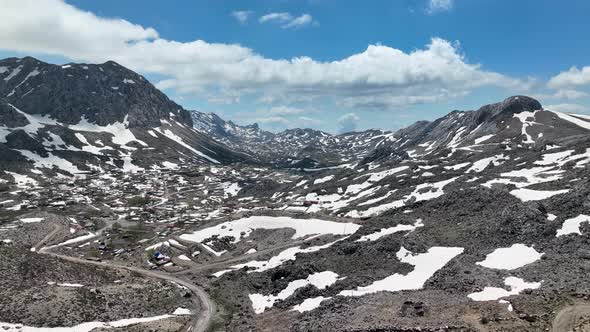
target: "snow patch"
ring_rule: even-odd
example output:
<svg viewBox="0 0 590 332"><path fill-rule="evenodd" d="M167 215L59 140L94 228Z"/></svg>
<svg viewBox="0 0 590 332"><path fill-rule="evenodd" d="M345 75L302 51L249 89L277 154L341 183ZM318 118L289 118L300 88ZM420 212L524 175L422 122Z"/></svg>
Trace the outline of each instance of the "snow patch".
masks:
<svg viewBox="0 0 590 332"><path fill-rule="evenodd" d="M541 286L541 282L533 282L529 283L520 278L514 277L507 277L504 281L505 285L510 287L510 290L494 287L485 287L482 291L469 294L468 297L475 301L487 301L498 300L498 299L518 294L527 289L536 289Z"/></svg>
<svg viewBox="0 0 590 332"><path fill-rule="evenodd" d="M556 235L557 237L569 234L576 234L581 235L580 227L583 222L590 223L590 216L586 215L579 215L579 216L565 220L561 228L557 231Z"/></svg>
<svg viewBox="0 0 590 332"><path fill-rule="evenodd" d="M344 296L359 296L384 291L394 292L405 290L415 290L422 289L424 283L456 256L462 253L464 249L459 247L432 247L426 253L414 254L402 247L397 253L397 258L402 262L410 264L414 266L414 270L406 275L402 275L397 273L384 279L376 281L369 285L364 287L359 287L355 290L345 290L338 294Z"/></svg>
<svg viewBox="0 0 590 332"><path fill-rule="evenodd" d="M491 253L487 255L484 261L478 262L476 264L489 268L494 269L513 270L534 262L540 259L543 254L538 252L533 248L522 244L515 244L510 247L496 249Z"/></svg>

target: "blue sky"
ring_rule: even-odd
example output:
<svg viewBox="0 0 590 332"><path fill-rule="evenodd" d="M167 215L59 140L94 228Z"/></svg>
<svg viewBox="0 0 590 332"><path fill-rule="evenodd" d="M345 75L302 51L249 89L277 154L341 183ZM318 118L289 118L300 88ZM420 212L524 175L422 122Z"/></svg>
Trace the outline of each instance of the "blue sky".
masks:
<svg viewBox="0 0 590 332"><path fill-rule="evenodd" d="M161 1L20 0L9 2L0 19L0 57L33 55L50 62L101 62L111 58L143 74L185 108L217 113L238 123L259 122L265 129L278 130L288 127L307 126L333 132L372 128L397 129L423 119L432 120L454 109L468 110L516 94L529 94L560 111L588 113L590 102L590 45L588 41L590 2L581 0L560 1L424 0L372 1L305 0L245 1Z"/></svg>

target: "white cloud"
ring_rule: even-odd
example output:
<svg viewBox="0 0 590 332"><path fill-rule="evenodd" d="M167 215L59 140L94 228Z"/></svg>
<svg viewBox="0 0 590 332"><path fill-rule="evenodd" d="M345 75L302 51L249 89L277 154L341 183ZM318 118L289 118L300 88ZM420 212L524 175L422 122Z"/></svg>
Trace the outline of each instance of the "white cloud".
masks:
<svg viewBox="0 0 590 332"><path fill-rule="evenodd" d="M576 104L563 103L563 104L548 105L544 107L545 109L552 110L560 112L583 113L587 111L588 109L587 107L582 105Z"/></svg>
<svg viewBox="0 0 590 332"><path fill-rule="evenodd" d="M448 11L452 9L454 4L454 0L429 0L428 4L427 11L430 14L434 14L439 12Z"/></svg>
<svg viewBox="0 0 590 332"><path fill-rule="evenodd" d="M288 126L289 124L289 120L283 117L275 116L273 117L266 117L254 118L253 121L258 123L265 124L279 124L284 126Z"/></svg>
<svg viewBox="0 0 590 332"><path fill-rule="evenodd" d="M264 23L273 21L280 22L286 22L292 20L292 16L290 13L286 12L281 12L279 13L270 13L260 17L259 20L260 23Z"/></svg>
<svg viewBox="0 0 590 332"><path fill-rule="evenodd" d="M571 67L568 71L562 72L557 75L553 77L549 80L548 85L551 88L558 89L577 86L590 85L590 66L585 66L581 70L576 67Z"/></svg>
<svg viewBox="0 0 590 332"><path fill-rule="evenodd" d="M23 52L39 52L55 54L64 54L68 56L78 56L95 52L103 54L110 51L116 51L119 47L127 48L130 43L137 42L148 42L152 39L158 38L157 32L151 28L145 28L122 19L100 18L89 12L82 11L61 1L55 0L40 1L28 0L16 1L2 1L2 9L0 13L0 48Z"/></svg>
<svg viewBox="0 0 590 332"><path fill-rule="evenodd" d="M252 13L253 12L248 10L246 11L233 11L231 14L239 23L244 24L247 22Z"/></svg>
<svg viewBox="0 0 590 332"><path fill-rule="evenodd" d="M409 52L383 45L370 45L363 51L335 61L318 61L308 57L299 57L288 59L270 59L240 45L233 44L211 43L201 40L182 42L160 38L154 29L144 27L119 19L102 18L80 10L59 0L20 0L4 3L0 15L0 49L30 53L58 54L76 61L99 62L113 60L136 71L159 74L168 77L156 85L163 89L174 89L181 94L192 94L214 100L220 96L222 100L237 101L241 95L252 95L276 103L283 99L311 101L321 99L339 100L351 107L374 107L385 109L407 104L443 100L467 94L474 89L487 86L498 86L512 89L521 88L522 81L494 72L484 70L480 65L467 62L458 45L435 37L426 47ZM265 20L281 20L280 16L274 16Z"/></svg>
<svg viewBox="0 0 590 332"><path fill-rule="evenodd" d="M341 133L352 132L356 130L358 126L360 119L355 113L347 113L338 118L337 122Z"/></svg>
<svg viewBox="0 0 590 332"><path fill-rule="evenodd" d="M320 120L315 118L304 116L297 116L293 117L289 115L281 116L282 115L267 116L269 115L263 116L257 113L255 114L244 114L233 117L241 123L245 124L258 123L263 129L276 132L291 128L311 128L320 126L323 122Z"/></svg>
<svg viewBox="0 0 590 332"><path fill-rule="evenodd" d="M311 15L308 14L304 14L300 16L295 18L288 23L282 26L282 28L287 29L292 28L297 29L295 28L300 28L313 23L313 19Z"/></svg>
<svg viewBox="0 0 590 332"><path fill-rule="evenodd" d="M262 23L273 22L282 23L281 28L286 29L295 29L300 28L313 23L318 23L313 20L313 17L309 14L303 14L297 17L292 17L294 16L287 12L279 12L277 13L270 13L259 18L259 22Z"/></svg>
<svg viewBox="0 0 590 332"><path fill-rule="evenodd" d="M583 98L589 96L589 94L585 92L581 91L565 89L561 90L559 90L554 94L555 98L569 99L570 100Z"/></svg>
<svg viewBox="0 0 590 332"><path fill-rule="evenodd" d="M584 98L590 96L590 94L586 92L577 90L569 89L562 89L549 93L542 93L530 95L534 98L541 99L547 100L545 99L558 100L574 100Z"/></svg>
<svg viewBox="0 0 590 332"><path fill-rule="evenodd" d="M313 112L313 110L304 109L281 105L282 106L275 106L268 109L260 109L256 111L256 112L260 114L277 115L295 115Z"/></svg>

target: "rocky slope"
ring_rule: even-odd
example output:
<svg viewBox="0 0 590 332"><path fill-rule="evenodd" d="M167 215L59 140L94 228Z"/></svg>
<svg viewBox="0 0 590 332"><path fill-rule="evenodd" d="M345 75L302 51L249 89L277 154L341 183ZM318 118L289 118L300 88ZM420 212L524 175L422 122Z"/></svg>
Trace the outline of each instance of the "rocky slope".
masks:
<svg viewBox="0 0 590 332"><path fill-rule="evenodd" d="M69 174L106 168L118 168L128 171L138 170L146 167L162 167L163 163L182 163L190 161L213 163L224 163L245 160L246 156L212 140L207 136L193 129L190 113L169 99L143 77L111 61L99 65L83 64L51 65L29 57L0 60L0 152L3 156L0 165L2 169L15 170L30 168L36 172Z"/></svg>

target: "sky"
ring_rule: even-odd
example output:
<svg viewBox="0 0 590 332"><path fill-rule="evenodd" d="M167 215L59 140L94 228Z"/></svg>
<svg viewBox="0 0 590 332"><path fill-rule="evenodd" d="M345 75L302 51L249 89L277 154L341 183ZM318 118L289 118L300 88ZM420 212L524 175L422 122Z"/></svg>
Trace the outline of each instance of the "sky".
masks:
<svg viewBox="0 0 590 332"><path fill-rule="evenodd" d="M275 131L296 127L308 127L335 133L376 128L395 130L419 120L433 120L453 110L470 110L520 94L536 97L547 108L563 112L590 113L590 45L588 41L590 1L584 0L388 0L355 1L335 0L261 0L257 1L191 0L162 1L158 0L0 0L0 58L30 55L47 62L59 64L71 62L100 63L113 60L142 74L184 108L214 113L240 124L258 123L262 128Z"/></svg>

